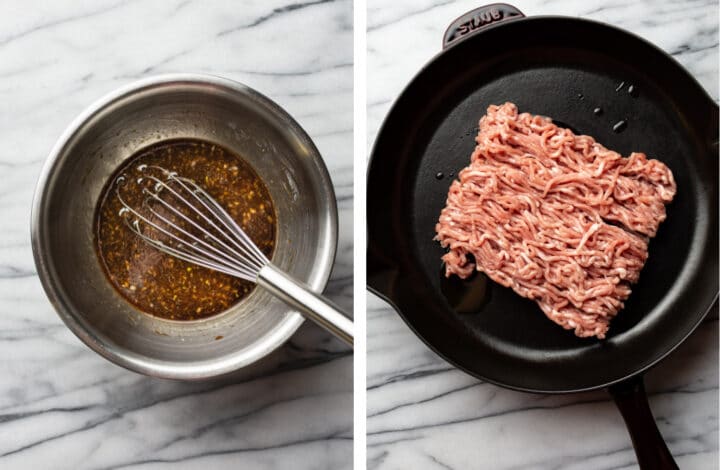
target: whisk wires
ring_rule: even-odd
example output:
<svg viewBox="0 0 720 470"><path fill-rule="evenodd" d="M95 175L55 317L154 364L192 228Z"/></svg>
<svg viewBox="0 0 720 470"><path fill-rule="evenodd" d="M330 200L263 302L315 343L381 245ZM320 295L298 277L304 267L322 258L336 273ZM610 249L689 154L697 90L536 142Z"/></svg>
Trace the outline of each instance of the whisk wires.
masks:
<svg viewBox="0 0 720 470"><path fill-rule="evenodd" d="M270 262L234 219L232 219L222 206L194 181L157 166L140 165L136 168L144 175L136 180L145 196L139 208L127 203L122 193L127 183L126 176L119 177L116 183L116 194L123 207L121 212L128 227L147 243L165 253L191 263L250 281L255 282L258 271Z"/></svg>

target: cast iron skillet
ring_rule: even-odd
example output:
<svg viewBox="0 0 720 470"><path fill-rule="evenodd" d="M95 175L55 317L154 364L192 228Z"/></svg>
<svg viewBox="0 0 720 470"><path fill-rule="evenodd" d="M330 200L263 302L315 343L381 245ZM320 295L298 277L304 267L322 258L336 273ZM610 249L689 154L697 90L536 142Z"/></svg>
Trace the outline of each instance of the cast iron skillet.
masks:
<svg viewBox="0 0 720 470"><path fill-rule="evenodd" d="M570 17L525 17L512 6L497 4L475 10L455 20L444 36L444 50L420 71L394 104L375 142L368 173L368 288L392 304L417 335L448 362L481 379L516 390L546 393L568 393L608 387L625 419L642 469L677 468L654 422L643 387L642 373L668 355L698 326L718 295L718 108L696 81L673 59L643 39L608 25ZM478 276L470 281L442 281L440 256L445 252L433 239L435 226L454 174L469 163L479 120L488 105L514 101L522 112L546 115L576 132L591 135L604 145L625 155L639 150L668 164L675 176L679 192L668 209L668 217L649 246L649 259L624 309L613 322L607 340L580 339L546 319L535 303Z"/></svg>

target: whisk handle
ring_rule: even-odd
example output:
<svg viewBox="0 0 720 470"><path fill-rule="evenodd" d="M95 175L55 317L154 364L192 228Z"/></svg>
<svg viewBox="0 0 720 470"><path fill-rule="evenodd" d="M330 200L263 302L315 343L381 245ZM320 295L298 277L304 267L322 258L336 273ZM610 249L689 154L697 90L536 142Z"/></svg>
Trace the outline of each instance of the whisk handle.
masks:
<svg viewBox="0 0 720 470"><path fill-rule="evenodd" d="M257 276L257 283L271 293L291 306L297 309L305 316L349 345L353 346L353 322L336 306L323 297L311 291L309 287L289 276L285 273L272 265L268 264L260 270Z"/></svg>

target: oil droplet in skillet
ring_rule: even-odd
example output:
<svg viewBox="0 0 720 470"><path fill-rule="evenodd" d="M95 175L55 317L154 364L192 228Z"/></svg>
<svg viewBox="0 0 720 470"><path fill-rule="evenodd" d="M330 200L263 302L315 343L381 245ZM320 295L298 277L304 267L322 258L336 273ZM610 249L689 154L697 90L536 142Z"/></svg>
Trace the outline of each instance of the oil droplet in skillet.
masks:
<svg viewBox="0 0 720 470"><path fill-rule="evenodd" d="M593 111L593 113L597 116L599 116L603 114L603 109L600 107L596 107Z"/></svg>
<svg viewBox="0 0 720 470"><path fill-rule="evenodd" d="M490 292L489 279L484 273L475 271L468 279L461 279L453 274L449 278L445 276L445 267L442 266L440 272L440 289L451 307L458 313L467 314L480 312L490 299Z"/></svg>
<svg viewBox="0 0 720 470"><path fill-rule="evenodd" d="M637 98L639 94L636 86L631 84L628 88L628 92L633 98Z"/></svg>
<svg viewBox="0 0 720 470"><path fill-rule="evenodd" d="M625 83L623 80L617 87L615 90L617 92L619 91L624 87Z"/></svg>
<svg viewBox="0 0 720 470"><path fill-rule="evenodd" d="M442 180L444 176L445 175L441 172L438 172L435 176L436 179L438 180Z"/></svg>
<svg viewBox="0 0 720 470"><path fill-rule="evenodd" d="M627 120L620 120L613 126L613 130L615 133L619 133L623 132L626 129L627 125Z"/></svg>

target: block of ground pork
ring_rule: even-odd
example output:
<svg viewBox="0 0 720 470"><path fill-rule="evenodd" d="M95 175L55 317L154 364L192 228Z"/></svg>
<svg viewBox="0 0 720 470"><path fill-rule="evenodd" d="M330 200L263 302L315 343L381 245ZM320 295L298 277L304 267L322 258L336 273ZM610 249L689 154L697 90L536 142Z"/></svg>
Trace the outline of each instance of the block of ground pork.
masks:
<svg viewBox="0 0 720 470"><path fill-rule="evenodd" d="M481 271L494 281L513 290L521 296L534 300L549 319L581 337L605 338L612 318L622 309L647 258L648 239L655 235L659 225L666 217L665 205L674 198L676 187L671 170L664 164L637 152L625 157L597 143L591 136L576 135L570 130L556 126L549 118L519 112L513 103L490 106L481 120L475 148L468 166L461 171L449 190L447 201L436 226L436 238L448 251L443 257L447 276L469 277L475 270Z"/></svg>

